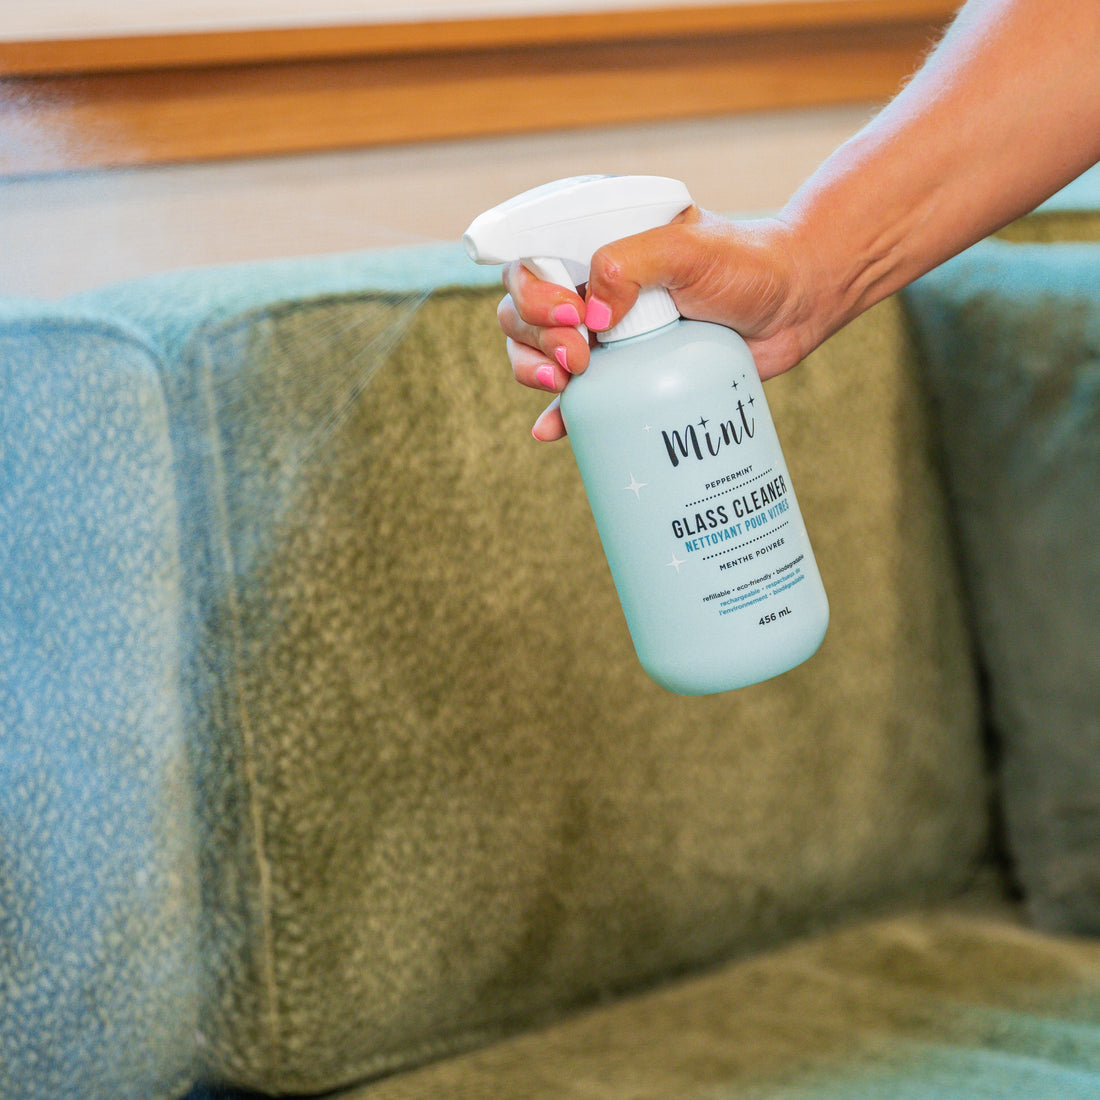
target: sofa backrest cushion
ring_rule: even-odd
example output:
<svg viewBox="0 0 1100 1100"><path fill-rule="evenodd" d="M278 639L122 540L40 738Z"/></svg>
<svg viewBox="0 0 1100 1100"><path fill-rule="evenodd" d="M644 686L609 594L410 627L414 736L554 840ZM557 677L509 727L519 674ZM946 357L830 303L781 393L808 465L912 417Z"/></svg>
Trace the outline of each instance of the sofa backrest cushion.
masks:
<svg viewBox="0 0 1100 1100"><path fill-rule="evenodd" d="M978 641L987 675L1001 765L999 792L1010 854L1033 919L1044 928L1064 932L1100 934L1100 551L1100 246L1096 244L1013 244L986 241L917 283L906 296L923 342L929 388L934 398Z"/></svg>
<svg viewBox="0 0 1100 1100"><path fill-rule="evenodd" d="M371 257L335 260L332 273L253 269L232 280L202 272L113 290L100 299L129 315L161 345L173 422L190 599L187 674L197 755L209 979L202 1031L211 1074L267 1091L317 1091L428 1059L574 1007L858 911L961 889L984 852L986 810L977 698L936 477L898 309L889 302L768 392L834 609L825 647L806 665L773 682L726 695L690 700L661 691L638 668L567 444L539 447L528 436L540 400L511 381L494 317L499 291L455 250L429 271L374 280ZM468 284L421 294L447 277Z"/></svg>

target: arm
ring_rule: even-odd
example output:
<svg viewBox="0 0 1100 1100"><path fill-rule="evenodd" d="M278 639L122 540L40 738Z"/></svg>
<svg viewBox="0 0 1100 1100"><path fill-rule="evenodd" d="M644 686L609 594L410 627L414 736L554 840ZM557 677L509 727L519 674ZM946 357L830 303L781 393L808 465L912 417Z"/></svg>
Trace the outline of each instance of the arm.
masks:
<svg viewBox="0 0 1100 1100"><path fill-rule="evenodd" d="M805 277L830 290L809 309L808 345L813 346L865 309L1038 204L1100 159L1100 5L1090 0L972 0L961 11L951 30L908 85L864 130L832 155L790 201L780 216L796 236Z"/></svg>
<svg viewBox="0 0 1100 1100"><path fill-rule="evenodd" d="M588 364L588 347L566 326L570 306L598 330L614 324L632 304L640 285L667 285L683 315L728 325L746 337L763 378L787 370L852 318L925 272L1030 209L1100 158L1100 1L1079 0L969 0L938 47L900 94L863 130L828 158L773 220L733 223L693 208L672 225L609 245L594 257L586 300L533 279L515 265L504 272L509 294L501 304L500 316L517 380L555 393ZM536 438L553 439L565 434L560 415L552 405L535 426Z"/></svg>

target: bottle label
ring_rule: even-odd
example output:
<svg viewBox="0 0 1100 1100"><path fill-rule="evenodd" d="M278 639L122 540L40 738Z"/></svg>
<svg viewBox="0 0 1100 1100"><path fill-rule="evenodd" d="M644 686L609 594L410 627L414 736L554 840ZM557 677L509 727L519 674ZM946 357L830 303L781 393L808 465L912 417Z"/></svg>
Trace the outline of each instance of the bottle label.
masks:
<svg viewBox="0 0 1100 1100"><path fill-rule="evenodd" d="M640 450L626 443L616 453L633 452L637 460L616 485L614 505L608 498L611 481L603 477L603 517L618 516L601 531L618 584L647 575L653 581L658 552L666 584L710 619L753 612L765 627L796 611L786 595L816 573L802 519L757 377L742 373L731 382L728 402L690 420L661 426L644 423L634 429L645 442Z"/></svg>
<svg viewBox="0 0 1100 1100"><path fill-rule="evenodd" d="M790 489L786 472L777 472L772 465L761 470L750 463L704 484L705 496L686 502L682 511L667 524L671 537L671 557L667 566L679 574L688 564L702 566L707 573L728 574L729 585L710 591L700 598L721 616L744 610L787 592L805 579L803 537L797 513L792 511ZM790 613L790 609L778 609L776 619Z"/></svg>

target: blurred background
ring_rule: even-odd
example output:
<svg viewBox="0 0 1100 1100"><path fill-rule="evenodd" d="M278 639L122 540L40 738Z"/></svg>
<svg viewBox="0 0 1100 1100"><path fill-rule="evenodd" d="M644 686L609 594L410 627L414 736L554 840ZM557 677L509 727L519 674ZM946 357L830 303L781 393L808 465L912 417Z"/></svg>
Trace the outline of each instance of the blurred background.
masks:
<svg viewBox="0 0 1100 1100"><path fill-rule="evenodd" d="M171 268L457 239L474 215L513 193L557 177L588 172L655 173L685 179L699 203L716 210L751 214L776 209L823 157L860 127L915 67L950 17L954 5L944 0L786 0L682 5L654 0L422 0L398 7L389 0L220 0L39 0L0 0L0 293L55 297L107 282Z"/></svg>

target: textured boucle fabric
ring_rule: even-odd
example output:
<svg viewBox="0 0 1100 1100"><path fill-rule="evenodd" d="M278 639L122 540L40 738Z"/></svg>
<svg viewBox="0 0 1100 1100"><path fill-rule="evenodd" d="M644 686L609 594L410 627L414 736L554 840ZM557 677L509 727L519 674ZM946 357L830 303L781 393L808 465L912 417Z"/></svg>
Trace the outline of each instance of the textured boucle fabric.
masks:
<svg viewBox="0 0 1100 1100"><path fill-rule="evenodd" d="M197 903L194 823L179 690L180 576L175 501L165 404L150 351L132 334L90 315L57 307L7 304L0 311L0 1094L13 1100L156 1100L178 1096L191 1081L198 1009Z"/></svg>
<svg viewBox="0 0 1100 1100"><path fill-rule="evenodd" d="M1009 849L1033 919L1047 929L1100 934L1100 554L1096 548L1100 522L1100 248L1095 244L1034 245L985 242L919 282L906 296L926 350L927 374L943 436L943 453L959 529L978 639L988 677L992 714L1001 751L1000 792Z"/></svg>
<svg viewBox="0 0 1100 1100"><path fill-rule="evenodd" d="M707 700L669 696L638 669L567 444L538 447L527 430L540 400L511 381L494 316L499 287L440 290L429 296L356 293L314 269L307 295L286 281L235 283L225 299L202 274L155 283L142 301L119 289L110 298L165 344L189 603L185 678L198 766L206 984L201 1033L207 1075L269 1092L319 1091L442 1056L562 1012L879 905L898 905L961 889L983 853L986 810L975 691L919 398L904 356L900 314L892 302L768 390L834 609L828 640L813 661L775 682ZM472 272L455 248L455 279Z"/></svg>
<svg viewBox="0 0 1100 1100"><path fill-rule="evenodd" d="M1051 207L1015 222L1001 230L996 237L1014 243L1094 242L1100 241L1100 218L1095 210ZM1096 199L1100 204L1100 192Z"/></svg>
<svg viewBox="0 0 1100 1100"><path fill-rule="evenodd" d="M344 1093L345 1100L501 1100L892 1100L1088 1100L1100 1094L1100 943L1058 939L1028 930L1008 915L944 908L860 924L737 961L696 977L442 1063Z"/></svg>

